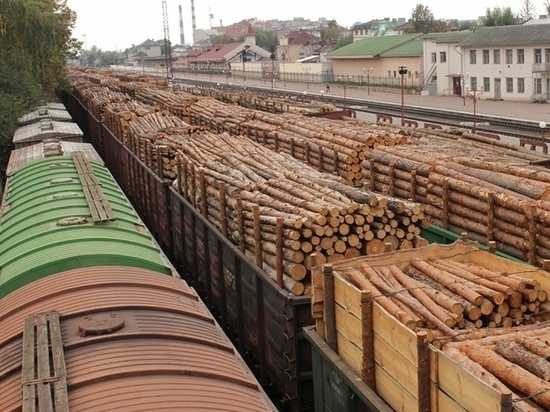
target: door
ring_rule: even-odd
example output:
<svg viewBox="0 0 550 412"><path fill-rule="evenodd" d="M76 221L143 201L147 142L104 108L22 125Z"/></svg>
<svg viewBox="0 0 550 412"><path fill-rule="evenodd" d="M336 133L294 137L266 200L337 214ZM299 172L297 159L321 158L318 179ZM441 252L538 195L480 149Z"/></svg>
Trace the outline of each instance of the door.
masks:
<svg viewBox="0 0 550 412"><path fill-rule="evenodd" d="M494 81L494 98L497 99L501 99L501 79L499 78L495 78Z"/></svg>
<svg viewBox="0 0 550 412"><path fill-rule="evenodd" d="M460 96L462 95L461 84L461 78L459 77L453 77L453 94L456 95Z"/></svg>

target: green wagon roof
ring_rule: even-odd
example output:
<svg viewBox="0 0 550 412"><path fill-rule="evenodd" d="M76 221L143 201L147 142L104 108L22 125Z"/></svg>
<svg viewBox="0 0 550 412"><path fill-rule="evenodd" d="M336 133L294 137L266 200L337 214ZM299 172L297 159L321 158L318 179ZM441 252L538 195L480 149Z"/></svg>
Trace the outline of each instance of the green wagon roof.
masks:
<svg viewBox="0 0 550 412"><path fill-rule="evenodd" d="M0 225L0 298L28 283L48 275L76 268L104 265L114 265L144 268L167 274L171 273L169 267L149 233L131 205L103 164L90 162L93 177L98 181L104 200L112 210L112 220L101 223L94 223L94 218L77 168L71 157L57 156L45 158L22 167L8 180Z"/></svg>

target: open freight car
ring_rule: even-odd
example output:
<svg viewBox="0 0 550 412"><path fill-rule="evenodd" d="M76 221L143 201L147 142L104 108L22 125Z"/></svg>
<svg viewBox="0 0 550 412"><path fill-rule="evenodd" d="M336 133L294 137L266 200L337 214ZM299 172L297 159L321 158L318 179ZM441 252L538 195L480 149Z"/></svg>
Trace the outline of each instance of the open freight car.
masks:
<svg viewBox="0 0 550 412"><path fill-rule="evenodd" d="M0 242L0 387L2 411L37 410L75 411L116 409L125 411L148 410L218 410L275 411L275 407L239 354L194 290L179 277L105 166L89 144L73 144L53 156L40 143L37 148L26 147L13 152L1 211Z"/></svg>
<svg viewBox="0 0 550 412"><path fill-rule="evenodd" d="M213 226L166 181L146 165L112 134L110 130L91 113L72 95L66 95L66 104L74 118L83 120L83 128L104 159L111 172L134 205L167 255L171 257L180 273L185 273L217 317L219 322L234 342L278 407L295 411L313 410L313 392L311 368L311 348L301 328L313 324L309 296L296 296L283 290L268 276L243 254Z"/></svg>

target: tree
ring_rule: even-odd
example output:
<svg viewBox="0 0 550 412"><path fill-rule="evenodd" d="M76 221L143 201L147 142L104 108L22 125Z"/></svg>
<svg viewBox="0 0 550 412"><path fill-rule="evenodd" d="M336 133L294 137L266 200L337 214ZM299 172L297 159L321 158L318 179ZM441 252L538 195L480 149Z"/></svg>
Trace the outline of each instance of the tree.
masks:
<svg viewBox="0 0 550 412"><path fill-rule="evenodd" d="M550 15L550 1L546 1L544 4L544 5L546 9L546 14L549 15Z"/></svg>
<svg viewBox="0 0 550 412"><path fill-rule="evenodd" d="M531 0L523 0L522 6L518 16L521 22L523 23L532 20L536 17L536 10L535 6Z"/></svg>
<svg viewBox="0 0 550 412"><path fill-rule="evenodd" d="M256 33L256 44L260 47L266 50L272 50L276 48L278 44L277 32L273 30L265 30L260 27L255 27L254 29Z"/></svg>
<svg viewBox="0 0 550 412"><path fill-rule="evenodd" d="M494 9L487 8L486 14L482 20L482 26L497 26L514 25L519 24L520 20L518 16L513 13L510 7L501 8L496 6Z"/></svg>
<svg viewBox="0 0 550 412"><path fill-rule="evenodd" d="M411 29L407 32L412 33L444 32L448 30L448 26L443 22L439 20L435 20L434 16L429 7L425 6L421 4L417 4L415 8L412 10L411 19L410 17Z"/></svg>
<svg viewBox="0 0 550 412"><path fill-rule="evenodd" d="M42 91L52 91L66 86L65 66L67 57L75 58L82 43L71 37L77 15L67 7L66 0L1 0L0 6L0 166L3 171L7 162L6 154L11 148L11 142L17 123L17 118L32 108L40 98Z"/></svg>

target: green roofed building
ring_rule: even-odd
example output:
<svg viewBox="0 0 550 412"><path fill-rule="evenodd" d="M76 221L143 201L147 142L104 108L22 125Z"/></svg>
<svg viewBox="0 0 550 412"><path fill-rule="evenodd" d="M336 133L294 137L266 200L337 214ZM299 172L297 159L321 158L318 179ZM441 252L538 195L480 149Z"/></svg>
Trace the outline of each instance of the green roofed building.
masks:
<svg viewBox="0 0 550 412"><path fill-rule="evenodd" d="M422 65L423 45L422 34L416 33L414 34L374 37L365 38L329 53L327 57L333 62L334 79L349 79L352 75L355 80L358 75L361 82L367 80L373 84L400 85L399 66L407 67L408 72L405 76L405 82L407 86L420 86L422 82Z"/></svg>

